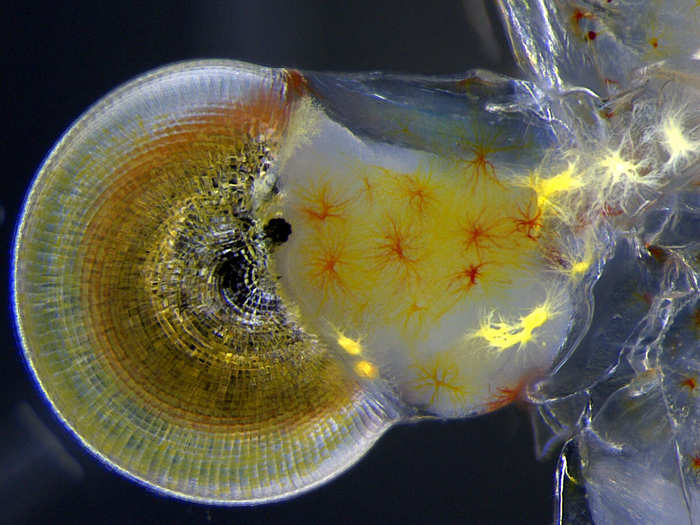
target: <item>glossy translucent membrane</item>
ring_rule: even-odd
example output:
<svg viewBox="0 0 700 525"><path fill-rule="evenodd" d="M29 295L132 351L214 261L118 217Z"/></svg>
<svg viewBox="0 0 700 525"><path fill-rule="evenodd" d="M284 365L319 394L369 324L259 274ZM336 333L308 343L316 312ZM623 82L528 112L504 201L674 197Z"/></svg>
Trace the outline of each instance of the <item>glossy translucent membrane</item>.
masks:
<svg viewBox="0 0 700 525"><path fill-rule="evenodd" d="M55 411L90 449L109 464L156 489L187 499L223 503L261 502L287 497L327 480L352 464L394 423L417 417L461 417L495 410L518 398L534 403L541 417L535 428L543 455L567 439L558 474L559 520L592 518L601 523L681 520L697 513L700 460L698 430L698 154L700 150L700 104L697 57L667 48L662 62L644 54L644 39L653 51L666 44L646 25L674 23L676 39L693 49L693 5L612 1L583 8L572 3L499 2L517 59L534 80L518 80L478 71L456 77L434 78L306 73L219 61L178 64L143 76L106 97L71 128L42 166L26 203L15 244L14 304L27 359Z"/></svg>
<svg viewBox="0 0 700 525"><path fill-rule="evenodd" d="M697 387L700 374L700 317L698 265L700 254L700 5L694 0L640 2L620 0L592 2L499 2L515 54L522 68L535 76L539 86L577 102L561 107L576 138L573 156L578 159L585 143L596 150L584 162L605 167L609 174L599 180L605 220L612 228L610 257L595 290L596 312L589 331L564 363L537 386L536 400L541 421L536 425L542 454L568 439L560 458L557 480L557 523L697 523L700 519L700 400Z"/></svg>

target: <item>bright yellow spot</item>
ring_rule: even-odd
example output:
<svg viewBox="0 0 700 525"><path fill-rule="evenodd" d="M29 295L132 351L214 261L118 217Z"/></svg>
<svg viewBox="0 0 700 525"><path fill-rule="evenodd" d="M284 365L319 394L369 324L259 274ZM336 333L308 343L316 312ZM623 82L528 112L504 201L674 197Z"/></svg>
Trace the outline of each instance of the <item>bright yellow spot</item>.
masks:
<svg viewBox="0 0 700 525"><path fill-rule="evenodd" d="M680 158L684 158L698 149L698 144L694 144L685 136L682 128L678 121L669 117L664 122L662 126L662 132L664 139L664 143L670 155L672 161Z"/></svg>
<svg viewBox="0 0 700 525"><path fill-rule="evenodd" d="M570 272L574 275L580 274L586 272L590 266L590 261L585 260L576 263L572 265Z"/></svg>
<svg viewBox="0 0 700 525"><path fill-rule="evenodd" d="M337 342L348 354L354 355L358 355L362 353L362 347L359 342L349 338L343 334L339 334Z"/></svg>
<svg viewBox="0 0 700 525"><path fill-rule="evenodd" d="M527 185L535 191L537 195L537 203L538 207L545 209L549 207L557 208L553 201L557 194L565 194L579 189L584 186L584 182L576 173L576 168L575 163L569 163L567 168L554 176L546 178L542 178L537 174L531 175Z"/></svg>
<svg viewBox="0 0 700 525"><path fill-rule="evenodd" d="M375 379L378 375L378 371L375 365L367 361L362 360L357 362L354 367L356 374L362 377L370 379Z"/></svg>
<svg viewBox="0 0 700 525"><path fill-rule="evenodd" d="M525 316L520 317L518 321L510 323L502 319L494 320L495 312L491 312L482 322L480 328L476 331L475 335L487 341L490 346L500 350L504 350L516 345L522 346L530 341L534 338L533 333L536 329L540 327L551 318L553 313L550 305L546 301L545 303L533 309L530 313Z"/></svg>
<svg viewBox="0 0 700 525"><path fill-rule="evenodd" d="M580 178L574 175L575 165L570 163L567 169L550 178L544 179L541 180L538 188L538 194L546 198L556 193L571 191L582 187L583 183Z"/></svg>
<svg viewBox="0 0 700 525"><path fill-rule="evenodd" d="M604 159L599 162L599 165L604 168L609 178L618 180L624 178L636 178L638 174L636 165L630 161L622 158L619 151L612 151Z"/></svg>

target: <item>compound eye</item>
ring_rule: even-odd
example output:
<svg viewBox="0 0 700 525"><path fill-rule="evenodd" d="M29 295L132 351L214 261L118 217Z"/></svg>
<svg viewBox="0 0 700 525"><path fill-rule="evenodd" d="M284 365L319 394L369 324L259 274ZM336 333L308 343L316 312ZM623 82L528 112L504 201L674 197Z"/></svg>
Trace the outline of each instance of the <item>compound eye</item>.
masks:
<svg viewBox="0 0 700 525"><path fill-rule="evenodd" d="M63 137L41 168L27 201L16 241L14 277L16 312L27 358L45 394L62 419L100 459L146 485L183 498L207 502L238 503L281 499L313 486L356 461L397 417L391 403L369 394L361 378L326 345L315 336L281 296L273 256L294 232L277 207L274 168L295 99L286 88L284 74L242 64L205 62L174 66L146 75L117 90L88 111Z"/></svg>
<svg viewBox="0 0 700 525"><path fill-rule="evenodd" d="M185 499L233 504L285 498L319 484L349 467L394 423L410 416L462 417L492 411L512 401L550 368L567 336L572 317L571 285L591 264L588 258L553 266L563 235L556 196L577 185L564 173L544 180L528 175L523 163L543 147L541 136L517 142L531 127L516 121L495 119L478 104L427 85L417 93L405 80L391 78L387 96L402 99L400 111L390 102L378 120L373 86L349 94L343 78L267 69L234 62L196 62L169 67L136 79L96 104L68 131L42 166L26 203L15 246L15 308L27 360L54 409L79 438L105 462L153 488ZM428 113L422 105L445 108L444 114Z"/></svg>

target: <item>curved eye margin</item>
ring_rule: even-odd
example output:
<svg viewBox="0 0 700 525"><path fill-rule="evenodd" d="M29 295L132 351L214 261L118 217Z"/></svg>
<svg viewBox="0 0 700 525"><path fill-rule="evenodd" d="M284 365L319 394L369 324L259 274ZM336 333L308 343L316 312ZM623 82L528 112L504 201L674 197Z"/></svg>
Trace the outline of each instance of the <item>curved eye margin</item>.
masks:
<svg viewBox="0 0 700 525"><path fill-rule="evenodd" d="M266 494L259 497L231 499L199 496L157 485L113 462L82 436L63 414L60 407L53 403L35 364L29 344L26 328L27 321L23 316L21 304L24 300L21 295L22 268L21 253L28 231L28 218L32 216L37 205L41 205L42 192L46 189L47 179L41 175L51 171L54 162L59 162L63 149L79 138L93 120L110 111L126 93L171 74L203 68L219 67L237 72L251 72L256 75L261 70L247 64L228 61L201 61L183 63L165 67L146 74L118 88L92 106L66 131L47 156L37 173L25 200L15 234L12 253L11 283L12 295L11 299L17 336L22 347L25 362L43 395L57 417L88 450L111 469L156 492L191 501L229 505L260 503L290 498L324 483L346 470L359 459L386 430L398 420L397 413L384 412L378 425L364 437L357 440L354 453L343 455L342 460L325 468L318 478L300 486L281 490L276 494ZM296 96L294 82L296 77L291 73L288 84L282 88L292 90L291 96ZM392 403L379 402L375 408L388 409ZM265 74L270 74L271 70L264 69ZM282 76L285 81L286 72L282 72ZM277 236L285 234L284 229Z"/></svg>

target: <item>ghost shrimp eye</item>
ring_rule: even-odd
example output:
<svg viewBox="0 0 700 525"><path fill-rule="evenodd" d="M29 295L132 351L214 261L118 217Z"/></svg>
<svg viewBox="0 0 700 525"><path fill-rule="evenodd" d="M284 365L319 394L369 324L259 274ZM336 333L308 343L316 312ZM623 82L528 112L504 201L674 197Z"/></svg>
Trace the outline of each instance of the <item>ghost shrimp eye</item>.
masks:
<svg viewBox="0 0 700 525"><path fill-rule="evenodd" d="M554 272L547 256L559 243L553 191L518 167L530 163L546 140L532 124L495 120L467 98L431 92L436 102L454 104L455 110L416 119L412 108L387 114L400 133L347 121L327 77L226 62L196 62L169 67L141 77L107 96L72 126L42 166L27 201L15 243L14 304L26 357L42 389L64 423L103 461L154 489L190 500L234 504L282 499L321 483L352 465L394 422L416 414L450 417L488 412L513 400L551 365L569 330L571 275ZM354 110L367 113L371 100L360 97ZM393 78L395 94L412 87ZM433 128L446 135L436 144Z"/></svg>
<svg viewBox="0 0 700 525"><path fill-rule="evenodd" d="M88 111L65 135L42 166L27 201L16 241L14 275L15 307L26 356L44 393L65 423L102 460L152 488L187 499L227 503L262 501L286 497L319 483L356 461L397 416L391 404L363 387L363 381L329 344L318 339L302 317L281 297L274 265L275 253L294 232L279 211L275 166L295 101L287 92L282 74L237 63L204 62L174 66L149 74L117 90Z"/></svg>

